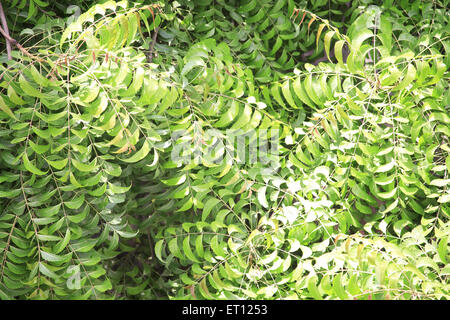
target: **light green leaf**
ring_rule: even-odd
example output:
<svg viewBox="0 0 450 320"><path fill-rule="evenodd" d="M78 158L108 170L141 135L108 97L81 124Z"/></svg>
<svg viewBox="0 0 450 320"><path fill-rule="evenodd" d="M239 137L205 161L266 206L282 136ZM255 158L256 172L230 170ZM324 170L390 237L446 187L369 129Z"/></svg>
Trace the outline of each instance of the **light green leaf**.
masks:
<svg viewBox="0 0 450 320"><path fill-rule="evenodd" d="M131 185L127 187L120 186L113 184L109 182L108 181L109 190L114 194L119 194L126 193L131 187Z"/></svg>
<svg viewBox="0 0 450 320"><path fill-rule="evenodd" d="M402 90L405 88L415 79L416 75L416 70L413 64L409 64L408 67L408 69L404 78L403 79L393 90Z"/></svg>
<svg viewBox="0 0 450 320"><path fill-rule="evenodd" d="M182 254L178 245L178 240L175 236L175 238L172 238L168 243L168 247L171 253L176 257L180 259L184 259L183 254Z"/></svg>
<svg viewBox="0 0 450 320"><path fill-rule="evenodd" d="M264 208L268 208L268 203L266 197L266 192L267 186L264 186L260 188L257 193L257 197L259 202Z"/></svg>
<svg viewBox="0 0 450 320"><path fill-rule="evenodd" d="M219 199L215 198L210 198L205 204L203 209L202 216L202 221L205 221L206 219L209 215L212 209L217 206L217 205L220 201Z"/></svg>
<svg viewBox="0 0 450 320"><path fill-rule="evenodd" d="M182 174L184 175L174 177L166 180L163 179L160 181L169 186L174 186L179 185L185 182L186 180L186 174Z"/></svg>
<svg viewBox="0 0 450 320"><path fill-rule="evenodd" d="M394 168L395 164L395 162L393 159L392 161L384 165L379 166L376 170L375 173L380 173L387 172Z"/></svg>
<svg viewBox="0 0 450 320"><path fill-rule="evenodd" d="M2 96L0 94L0 109L12 118L17 121L19 120L17 118L5 102Z"/></svg>
<svg viewBox="0 0 450 320"><path fill-rule="evenodd" d="M77 169L82 172L95 172L98 167L96 164L96 159L94 159L91 163L87 164L79 161L73 158L71 160L71 164Z"/></svg>
<svg viewBox="0 0 450 320"><path fill-rule="evenodd" d="M145 141L141 149L135 153L129 158L121 158L122 161L129 163L134 163L139 161L145 158L149 152L150 150L150 146L148 142L149 141Z"/></svg>
<svg viewBox="0 0 450 320"><path fill-rule="evenodd" d="M60 170L66 167L68 161L67 157L66 159L58 160L50 160L46 158L45 157L46 162L58 170Z"/></svg>
<svg viewBox="0 0 450 320"><path fill-rule="evenodd" d="M325 49L328 60L330 60L331 61L329 53L330 49L330 45L331 39L334 35L335 33L335 31L331 30L333 31L329 31L325 34L324 41Z"/></svg>

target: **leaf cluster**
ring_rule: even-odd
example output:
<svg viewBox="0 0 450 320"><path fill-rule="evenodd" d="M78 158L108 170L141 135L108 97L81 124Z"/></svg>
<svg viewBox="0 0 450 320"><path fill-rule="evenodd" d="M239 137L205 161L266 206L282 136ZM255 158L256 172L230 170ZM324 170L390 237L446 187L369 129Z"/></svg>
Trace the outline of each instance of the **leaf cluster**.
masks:
<svg viewBox="0 0 450 320"><path fill-rule="evenodd" d="M266 0L262 1L184 0L136 3L105 1L96 4L81 0L79 14L64 17L76 9L51 4L62 21L46 24L47 31L29 49L38 60L15 51L13 60L0 67L0 298L34 299L449 299L448 247L450 204L450 171L448 61L449 40L447 3L394 1L372 2ZM8 10L29 10L26 19L37 26L28 33L37 35L40 8L47 7L44 1L24 0ZM252 161L251 148L270 150Z"/></svg>

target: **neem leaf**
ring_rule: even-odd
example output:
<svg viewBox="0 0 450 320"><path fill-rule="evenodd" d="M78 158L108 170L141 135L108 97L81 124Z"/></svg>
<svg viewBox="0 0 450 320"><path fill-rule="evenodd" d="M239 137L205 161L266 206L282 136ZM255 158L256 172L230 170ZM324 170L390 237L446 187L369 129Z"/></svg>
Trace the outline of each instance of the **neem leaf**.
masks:
<svg viewBox="0 0 450 320"><path fill-rule="evenodd" d="M210 198L205 204L203 209L202 216L202 221L205 221L208 216L213 208L220 202L220 200L216 198Z"/></svg>
<svg viewBox="0 0 450 320"><path fill-rule="evenodd" d="M340 65L343 65L344 61L343 60L343 52L342 54L343 47L345 43L345 40L340 40L335 43L334 48L335 55L337 60Z"/></svg>
<svg viewBox="0 0 450 320"><path fill-rule="evenodd" d="M190 237L188 236L183 239L183 251L187 258L195 262L200 262L195 256L191 248L190 243Z"/></svg>
<svg viewBox="0 0 450 320"><path fill-rule="evenodd" d="M108 183L109 189L113 194L117 194L126 193L131 187L131 185L127 187L118 186L109 182Z"/></svg>
<svg viewBox="0 0 450 320"><path fill-rule="evenodd" d="M99 291L102 292L104 292L108 290L112 289L112 285L110 280L108 279L106 279L103 283L99 285L95 285L94 288Z"/></svg>
<svg viewBox="0 0 450 320"><path fill-rule="evenodd" d="M382 213L383 214L387 213L393 210L397 207L398 203L398 199L394 199L396 200L392 202Z"/></svg>
<svg viewBox="0 0 450 320"><path fill-rule="evenodd" d="M94 172L97 168L96 161L98 160L94 159L91 163L88 164L81 162L73 158L71 160L71 164L77 169L82 172Z"/></svg>
<svg viewBox="0 0 450 320"><path fill-rule="evenodd" d="M62 204L57 204L57 205L45 208L39 209L36 210L38 216L41 217L50 217L55 215L60 211L61 205Z"/></svg>
<svg viewBox="0 0 450 320"><path fill-rule="evenodd" d="M73 210L80 208L83 203L85 199L85 195L83 194L79 195L81 196L75 197L70 201L66 201L64 202L65 206L71 209L75 209Z"/></svg>
<svg viewBox="0 0 450 320"><path fill-rule="evenodd" d="M183 254L182 254L178 245L178 241L177 237L173 237L168 243L168 247L171 253L176 257L180 259L184 259Z"/></svg>
<svg viewBox="0 0 450 320"><path fill-rule="evenodd" d="M67 228L65 236L61 241L57 243L53 249L53 252L56 254L60 253L68 244L70 240L71 236L70 228Z"/></svg>
<svg viewBox="0 0 450 320"><path fill-rule="evenodd" d="M55 280L58 280L60 277L54 272L49 269L43 262L39 262L39 271L43 274Z"/></svg>
<svg viewBox="0 0 450 320"><path fill-rule="evenodd" d="M41 257L45 260L50 262L54 262L61 263L69 261L71 259L72 253L70 253L64 256L58 256L58 255L41 250L40 253Z"/></svg>
<svg viewBox="0 0 450 320"><path fill-rule="evenodd" d="M162 259L162 247L164 243L164 240L162 239L158 241L157 241L155 245L155 254L158 259L163 262L165 262L166 261Z"/></svg>
<svg viewBox="0 0 450 320"><path fill-rule="evenodd" d="M448 252L448 236L444 236L439 242L438 247L438 253L440 258L445 265L449 259Z"/></svg>
<svg viewBox="0 0 450 320"><path fill-rule="evenodd" d="M150 150L150 146L148 142L149 141L145 141L141 149L134 154L129 158L122 158L121 160L128 163L134 163L139 161L145 158L149 152Z"/></svg>
<svg viewBox="0 0 450 320"><path fill-rule="evenodd" d="M139 232L139 230L138 230L134 232L130 232L119 230L115 230L115 232L121 236L121 237L129 239L132 238L136 237L136 236Z"/></svg>
<svg viewBox="0 0 450 320"><path fill-rule="evenodd" d="M332 282L334 291L339 298L343 300L347 300L348 298L348 296L344 289L342 285L341 278L341 273L339 273L334 277Z"/></svg>
<svg viewBox="0 0 450 320"><path fill-rule="evenodd" d="M161 179L163 180L160 181L169 186L172 186L179 185L186 181L186 174L182 174L184 175L174 177L166 180Z"/></svg>
<svg viewBox="0 0 450 320"><path fill-rule="evenodd" d="M376 202L374 198L370 196L367 192L356 183L352 188L352 193L353 191L354 195L362 199L363 199L372 204L376 204Z"/></svg>
<svg viewBox="0 0 450 320"><path fill-rule="evenodd" d="M46 162L58 170L60 170L66 167L68 160L67 158L60 160L50 160L46 158L45 157Z"/></svg>
<svg viewBox="0 0 450 320"><path fill-rule="evenodd" d="M331 39L334 35L335 33L335 31L329 31L325 34L324 41L325 49L328 60L330 60L331 61L329 53L330 49L330 45Z"/></svg>
<svg viewBox="0 0 450 320"><path fill-rule="evenodd" d="M439 187L443 187L448 186L450 185L450 179L435 179L431 181L430 184L431 185Z"/></svg>
<svg viewBox="0 0 450 320"><path fill-rule="evenodd" d="M307 286L309 292L313 298L317 300L321 300L323 299L321 294L320 293L316 283L317 279L317 277L315 276L313 276L308 279Z"/></svg>
<svg viewBox="0 0 450 320"><path fill-rule="evenodd" d="M416 70L413 64L409 64L408 67L408 69L404 78L403 79L393 90L401 90L405 88L415 79L416 75Z"/></svg>
<svg viewBox="0 0 450 320"><path fill-rule="evenodd" d="M257 197L259 202L264 208L268 208L268 203L266 197L266 192L267 186L264 186L260 188L257 193Z"/></svg>
<svg viewBox="0 0 450 320"><path fill-rule="evenodd" d="M214 125L217 128L225 127L231 123L239 113L239 105L234 99L231 103L230 107L221 117Z"/></svg>
<svg viewBox="0 0 450 320"><path fill-rule="evenodd" d="M19 120L17 118L5 102L2 96L0 96L0 109L8 115L15 120Z"/></svg>
<svg viewBox="0 0 450 320"><path fill-rule="evenodd" d="M42 171L35 166L30 162L26 153L25 151L22 158L23 159L23 163L26 169L32 173L38 175L43 175L47 173L47 171Z"/></svg>

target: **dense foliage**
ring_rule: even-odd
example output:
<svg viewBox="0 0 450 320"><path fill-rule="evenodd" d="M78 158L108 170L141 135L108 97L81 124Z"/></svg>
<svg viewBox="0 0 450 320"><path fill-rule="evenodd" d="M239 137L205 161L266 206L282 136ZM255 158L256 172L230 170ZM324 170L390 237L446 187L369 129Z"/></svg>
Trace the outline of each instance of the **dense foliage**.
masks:
<svg viewBox="0 0 450 320"><path fill-rule="evenodd" d="M77 1L14 0L3 4L12 44L3 36L0 75L0 299L449 299L450 172L449 1L391 0L326 1L271 0Z"/></svg>

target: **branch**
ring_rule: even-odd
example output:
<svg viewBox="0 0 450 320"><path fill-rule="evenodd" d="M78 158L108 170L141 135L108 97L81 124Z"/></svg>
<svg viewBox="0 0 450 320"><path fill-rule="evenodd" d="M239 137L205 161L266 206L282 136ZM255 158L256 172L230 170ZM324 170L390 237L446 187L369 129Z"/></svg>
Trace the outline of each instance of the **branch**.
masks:
<svg viewBox="0 0 450 320"><path fill-rule="evenodd" d="M2 5L1 0L0 3L0 18L2 27L7 35L9 36L9 31L6 19ZM8 60L12 60L11 49L11 44L9 40L5 37L6 45Z"/></svg>
<svg viewBox="0 0 450 320"><path fill-rule="evenodd" d="M152 42L150 46L148 55L149 55L148 59L149 63L151 63L153 58L153 54L154 46L156 42L157 35L159 30L159 25L155 30L155 31L152 38Z"/></svg>
<svg viewBox="0 0 450 320"><path fill-rule="evenodd" d="M15 45L22 53L26 55L32 59L36 60L39 62L46 62L40 58L33 55L29 52L19 43L9 35L9 32L6 25L6 31L1 27L0 28L0 32L4 37L6 39L7 47L8 49L8 44L11 45ZM0 4L0 19L2 14L2 12L1 1ZM8 59L12 59L11 54L11 52L9 52L8 57ZM3 23L3 19L1 19L2 21L2 25ZM5 21L4 19L5 23L6 24L6 19ZM10 49L11 51L11 46Z"/></svg>

